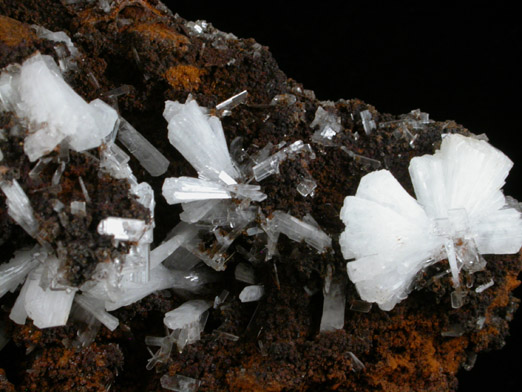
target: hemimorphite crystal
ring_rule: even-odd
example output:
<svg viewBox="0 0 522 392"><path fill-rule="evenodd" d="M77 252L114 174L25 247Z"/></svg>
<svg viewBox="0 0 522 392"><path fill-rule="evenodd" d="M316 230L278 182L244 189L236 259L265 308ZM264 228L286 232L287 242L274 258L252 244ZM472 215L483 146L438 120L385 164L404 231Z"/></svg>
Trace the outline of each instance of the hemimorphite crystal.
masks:
<svg viewBox="0 0 522 392"><path fill-rule="evenodd" d="M31 272L25 283L23 288L14 306L10 317L17 323L20 321L17 317L19 312L24 313L33 320L35 326L39 328L46 328L65 325L67 322L75 294L75 290L53 290L49 288L44 290L40 285L41 278L45 268L41 266ZM22 325L26 318L22 317Z"/></svg>
<svg viewBox="0 0 522 392"><path fill-rule="evenodd" d="M165 173L169 165L168 159L126 120L120 117L120 127L117 136L118 139L140 163L151 176L159 176Z"/></svg>
<svg viewBox="0 0 522 392"><path fill-rule="evenodd" d="M36 235L38 228L38 224L34 215L34 213L29 200L27 196L17 181L14 179L10 182L0 181L0 187L7 199L8 215L14 220L30 235L34 237Z"/></svg>
<svg viewBox="0 0 522 392"><path fill-rule="evenodd" d="M115 317L105 311L105 309L103 301L87 296L83 294L79 294L75 296L75 301L83 308L89 312L98 320L103 324L110 330L113 331L117 328L119 324L119 320Z"/></svg>
<svg viewBox="0 0 522 392"><path fill-rule="evenodd" d="M98 234L113 236L115 240L130 241L138 241L143 235L146 229L146 225L145 221L136 219L115 217L108 217L99 222L97 228Z"/></svg>
<svg viewBox="0 0 522 392"><path fill-rule="evenodd" d="M164 319L164 324L169 328L173 330L193 327L198 324L204 312L208 310L212 305L209 301L201 300L190 300L173 310L166 313Z"/></svg>
<svg viewBox="0 0 522 392"><path fill-rule="evenodd" d="M201 381L192 378L177 374L172 376L166 374L161 377L160 381L162 388L177 392L193 392L197 391L201 383Z"/></svg>
<svg viewBox="0 0 522 392"><path fill-rule="evenodd" d="M239 296L239 298L241 302L252 302L260 300L263 297L264 293L264 286L260 285L249 285L249 286L244 287Z"/></svg>
<svg viewBox="0 0 522 392"><path fill-rule="evenodd" d="M271 218L265 228L265 230L269 236L276 238L279 233L283 233L291 239L297 242L305 241L309 245L316 249L320 253L324 252L327 248L331 247L331 238L325 233L322 230L311 224L298 219L289 214L279 211L274 211Z"/></svg>
<svg viewBox="0 0 522 392"><path fill-rule="evenodd" d="M34 257L34 253L38 251L40 247L36 246L32 249L20 250L16 251L14 257L7 263L0 265L0 298L9 291L14 291L18 286L24 280L28 273L38 265L38 260Z"/></svg>
<svg viewBox="0 0 522 392"><path fill-rule="evenodd" d="M169 204L185 203L202 200L219 199L227 199L231 198L230 192L226 189L224 185L213 181L209 181L201 179L188 177L180 177L178 178L167 178L163 184L162 193Z"/></svg>
<svg viewBox="0 0 522 392"><path fill-rule="evenodd" d="M228 149L220 120L216 117L208 116L203 108L199 107L195 101L189 98L185 104L167 101L165 107L164 116L169 123L169 140L191 164L198 172L198 178L183 177L166 179L163 186L163 194L169 204L203 202L195 205L196 209L185 213L182 219L188 222L194 222L202 218L212 207L212 199L228 199L232 197L257 201L263 201L267 196L260 190L260 186L237 183L241 176L233 161Z"/></svg>
<svg viewBox="0 0 522 392"><path fill-rule="evenodd" d="M191 164L197 171L200 178L210 180L219 181L219 174L223 171L236 180L241 176L233 163L229 153L221 123L218 118L210 116L198 105L196 101L189 98L185 104L177 102L167 101L165 105L164 116L168 123L168 136L171 143Z"/></svg>
<svg viewBox="0 0 522 392"><path fill-rule="evenodd" d="M252 168L255 180L259 182L272 175L279 173L279 166L281 162L288 158L293 159L297 154L304 153L308 153L310 159L315 159L315 155L310 145L308 144L304 144L302 140L298 140L287 147L283 148L274 154L259 162L254 166Z"/></svg>
<svg viewBox="0 0 522 392"><path fill-rule="evenodd" d="M472 273L484 266L479 254L509 254L518 252L522 244L522 221L520 212L513 208L507 207L505 198L501 190L512 163L504 154L484 141L455 134L444 137L440 149L435 154L412 158L409 169L417 200L411 197L388 171L384 170L370 173L362 178L355 196L348 196L341 211L341 218L347 227L339 239L344 258L356 258L347 264L348 275L354 283L363 300L377 303L383 310L389 310L408 295L412 281L420 270L430 264L445 258L449 260L455 288L459 288L459 272L463 267Z"/></svg>
<svg viewBox="0 0 522 392"><path fill-rule="evenodd" d="M26 137L24 144L24 150L30 160L34 161L52 150L67 137L68 146L77 151L82 151L97 147L102 143L103 139L113 130L118 118L116 111L99 99L87 103L65 82L52 58L38 53L25 61L17 72L4 71L1 78L2 100L6 106L14 109L19 117L27 119L33 131Z"/></svg>

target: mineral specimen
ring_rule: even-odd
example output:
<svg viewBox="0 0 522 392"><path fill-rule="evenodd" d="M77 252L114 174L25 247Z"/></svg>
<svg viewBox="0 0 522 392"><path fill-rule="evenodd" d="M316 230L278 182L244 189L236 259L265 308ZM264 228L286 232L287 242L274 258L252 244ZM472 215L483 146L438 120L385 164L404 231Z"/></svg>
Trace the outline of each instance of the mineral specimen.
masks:
<svg viewBox="0 0 522 392"><path fill-rule="evenodd" d="M488 173L485 167L464 166L470 170L454 194L470 202L486 197L500 203L466 211L450 208L440 217L414 198L406 166L436 160L448 143L475 136L452 121L439 122L417 109L402 115L385 114L359 100L318 101L313 93L281 72L265 46L218 30L206 21L188 22L156 0L83 1L79 0L3 0L0 7L0 97L0 309L0 389L40 390L191 391L268 390L455 391L458 369L471 369L479 352L501 347L518 302L512 295L522 266L518 255L479 254L490 249L506 250L497 228L507 227L520 203L498 197L500 186L487 187L473 170ZM374 242L377 233L390 240L393 226L410 218L427 230L410 230L416 240L410 265L391 263L386 277L369 267L368 275L401 282L400 291L387 290L403 301L386 313L358 296L359 285L347 280L343 254L360 261L377 255L356 253ZM368 228L374 219L382 224L356 243L343 243L343 223L338 214L345 196L354 194L359 183L369 185L361 194L381 196L383 214L365 210L361 227ZM454 169L476 153L449 157ZM440 262L418 261L418 246ZM315 45L309 44L305 54L312 59ZM345 69L357 64L356 50ZM376 24L367 24L365 34L375 31ZM488 211L481 221L476 214L481 208ZM384 189L381 195L369 186L373 184ZM456 263L444 261L454 251ZM365 42L364 56L374 47ZM417 51L401 63L405 68Z"/></svg>

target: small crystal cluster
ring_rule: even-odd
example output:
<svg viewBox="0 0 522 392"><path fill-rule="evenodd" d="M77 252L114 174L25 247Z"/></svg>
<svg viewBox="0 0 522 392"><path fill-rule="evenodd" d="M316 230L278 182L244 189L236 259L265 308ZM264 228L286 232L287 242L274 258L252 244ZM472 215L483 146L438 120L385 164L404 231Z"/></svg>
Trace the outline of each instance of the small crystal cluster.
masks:
<svg viewBox="0 0 522 392"><path fill-rule="evenodd" d="M456 291L451 295L454 308L462 305L462 289L459 274L462 269L471 273L484 269L485 261L480 254L512 254L518 252L522 245L522 219L519 211L508 206L501 189L513 164L504 154L483 140L450 133L444 137L440 149L433 155L412 158L409 169L417 200L410 196L387 170L372 172L362 178L355 196L348 196L341 211L341 217L346 227L339 240L344 257L355 260L347 264L348 274L363 300L377 303L383 310L390 310L408 295L415 276L425 267L443 259L448 259L454 287Z"/></svg>
<svg viewBox="0 0 522 392"><path fill-rule="evenodd" d="M279 172L279 162L305 152L313 156L313 152L308 144L297 141L269 156L271 146L258 153L253 165L248 165L240 168L230 155L220 120L216 116L211 116L190 97L183 103L166 101L164 116L168 123L170 142L191 164L198 171L198 178L184 177L166 179L163 186L163 195L169 204L181 203L183 208L180 219L188 224L185 229L195 231L194 225L211 225L210 233L215 237L215 244L210 251L203 248L201 235L192 235L190 240L181 245L212 268L220 272L226 268L227 250L237 237L245 230L268 235L268 259L274 254L279 233L284 233L290 238L299 242L303 240L320 252L331 246L331 239L321 230L280 211L276 211L267 219L263 217L260 208L254 203L263 201L266 197L259 185L252 185L248 183L253 179L261 181L270 175ZM216 106L222 111L238 103L234 98ZM264 221L259 227L252 226L259 220ZM237 96L245 97L244 93Z"/></svg>

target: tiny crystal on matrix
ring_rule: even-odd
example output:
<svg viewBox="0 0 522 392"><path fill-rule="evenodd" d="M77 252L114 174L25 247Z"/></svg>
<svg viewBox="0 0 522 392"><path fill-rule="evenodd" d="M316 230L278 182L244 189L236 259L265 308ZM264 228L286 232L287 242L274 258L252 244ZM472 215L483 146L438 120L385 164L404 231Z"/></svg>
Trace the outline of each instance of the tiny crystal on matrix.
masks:
<svg viewBox="0 0 522 392"><path fill-rule="evenodd" d="M473 274L485 266L479 254L510 254L518 252L522 244L522 221L520 212L506 206L506 200L501 190L512 164L504 154L484 141L456 134L444 136L440 149L435 154L412 158L409 169L417 200L413 199L386 169L370 173L362 178L355 196L348 196L341 211L341 217L346 227L339 240L345 258L356 260L347 264L348 274L363 300L377 303L383 310L389 310L407 296L412 281L420 270L437 261L447 258L450 265L454 287L459 290L460 282L459 273L462 268ZM460 297L460 291L454 291L452 298ZM462 301L454 301L454 307L461 305Z"/></svg>
<svg viewBox="0 0 522 392"><path fill-rule="evenodd" d="M241 292L239 296L240 301L243 302L252 302L260 300L263 297L264 293L264 287L261 285L249 285L251 286L246 286Z"/></svg>

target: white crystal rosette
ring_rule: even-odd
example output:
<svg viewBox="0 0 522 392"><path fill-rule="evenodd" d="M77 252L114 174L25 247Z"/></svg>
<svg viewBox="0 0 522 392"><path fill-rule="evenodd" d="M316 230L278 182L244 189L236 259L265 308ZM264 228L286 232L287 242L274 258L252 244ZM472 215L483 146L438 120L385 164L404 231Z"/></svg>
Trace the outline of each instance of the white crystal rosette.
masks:
<svg viewBox="0 0 522 392"><path fill-rule="evenodd" d="M344 258L356 260L347 262L348 275L364 301L377 303L382 310L391 310L399 302L407 297L415 277L423 268L435 262L445 259L449 261L454 287L459 288L459 271L464 268L472 273L484 267L484 261L479 254L513 254L520 250L522 243L522 221L520 211L509 207L501 189L513 164L509 158L485 141L456 134L444 136L440 149L433 154L414 158L410 161L409 171L417 200L410 196L388 170L373 171L362 178L355 196L346 197L340 215L346 227L339 240Z"/></svg>

